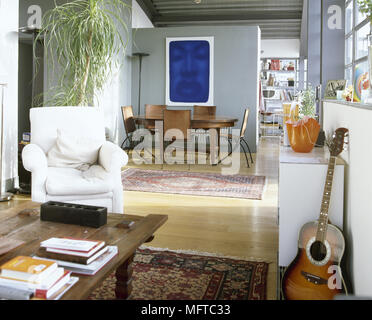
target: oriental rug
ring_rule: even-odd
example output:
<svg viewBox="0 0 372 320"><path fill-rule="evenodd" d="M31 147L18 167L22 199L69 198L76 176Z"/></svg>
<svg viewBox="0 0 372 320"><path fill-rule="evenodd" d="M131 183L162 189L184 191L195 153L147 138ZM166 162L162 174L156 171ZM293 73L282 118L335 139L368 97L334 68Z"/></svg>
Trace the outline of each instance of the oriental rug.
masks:
<svg viewBox="0 0 372 320"><path fill-rule="evenodd" d="M146 170L130 168L122 172L122 180L124 191L133 191L176 194L202 196L241 198L246 199L261 200L264 192L266 180L265 176L243 175L226 175L211 173L190 172L158 170Z"/></svg>
<svg viewBox="0 0 372 320"><path fill-rule="evenodd" d="M268 269L268 262L256 262L217 256L205 253L181 251L173 251L156 248L141 248L137 250L133 264L133 288L130 300L262 300L266 299L266 289ZM115 274L113 273L90 295L89 299L96 300L102 300L115 299Z"/></svg>

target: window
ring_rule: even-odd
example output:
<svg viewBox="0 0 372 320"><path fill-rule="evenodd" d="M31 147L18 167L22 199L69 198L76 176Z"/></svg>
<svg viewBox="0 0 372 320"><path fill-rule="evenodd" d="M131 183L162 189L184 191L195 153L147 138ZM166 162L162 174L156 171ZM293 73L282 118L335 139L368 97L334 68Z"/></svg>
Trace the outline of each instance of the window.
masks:
<svg viewBox="0 0 372 320"><path fill-rule="evenodd" d="M345 11L345 79L348 80L348 85L353 84L355 77L368 72L368 36L371 28L369 20L366 15L360 12L357 0L346 0Z"/></svg>

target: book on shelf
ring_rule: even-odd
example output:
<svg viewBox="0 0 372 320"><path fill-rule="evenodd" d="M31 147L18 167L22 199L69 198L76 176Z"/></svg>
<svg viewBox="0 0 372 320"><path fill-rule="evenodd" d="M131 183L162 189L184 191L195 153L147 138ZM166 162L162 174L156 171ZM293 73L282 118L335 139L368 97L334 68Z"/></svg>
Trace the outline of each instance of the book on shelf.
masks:
<svg viewBox="0 0 372 320"><path fill-rule="evenodd" d="M41 242L40 246L48 252L78 256L83 257L90 257L99 250L105 245L105 241L93 240L88 240L72 238L51 238L47 240L42 242Z"/></svg>
<svg viewBox="0 0 372 320"><path fill-rule="evenodd" d="M293 100L293 96L291 92L289 91L291 90L283 89L281 92L281 100L286 102L286 101L288 102Z"/></svg>
<svg viewBox="0 0 372 320"><path fill-rule="evenodd" d="M0 276L3 278L8 278L17 280L26 281L30 283L40 284L50 276L58 267L57 263L49 260L41 259L37 259L32 257L22 256L17 256L0 266Z"/></svg>
<svg viewBox="0 0 372 320"><path fill-rule="evenodd" d="M83 264L66 261L62 260L50 259L51 261L55 261L61 266L77 274L88 275L93 275L97 273L101 269L118 254L118 246L107 246L107 250L101 255L92 262L88 264ZM43 259L48 259L47 257Z"/></svg>
<svg viewBox="0 0 372 320"><path fill-rule="evenodd" d="M90 256L89 257L76 255L75 254L71 254L68 252L61 252L63 253L53 251L49 251L45 248L44 247L40 247L36 253L36 256L43 258L47 258L55 260L61 260L69 262L72 262L80 264L88 264L90 263L106 252L108 248L109 247L105 246L98 251L94 253Z"/></svg>

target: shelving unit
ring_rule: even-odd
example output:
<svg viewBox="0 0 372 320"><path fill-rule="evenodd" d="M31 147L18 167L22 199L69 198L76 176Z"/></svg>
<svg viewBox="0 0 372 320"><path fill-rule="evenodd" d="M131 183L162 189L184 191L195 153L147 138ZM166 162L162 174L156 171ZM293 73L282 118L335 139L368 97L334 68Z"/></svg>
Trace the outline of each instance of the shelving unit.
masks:
<svg viewBox="0 0 372 320"><path fill-rule="evenodd" d="M282 119L283 103L290 103L298 91L299 87L299 58L278 58L273 57L261 59L261 71L262 101L263 104L260 121L260 136L280 136L282 133ZM273 60L279 61L279 66L273 69ZM293 67L293 70L288 70L287 67Z"/></svg>

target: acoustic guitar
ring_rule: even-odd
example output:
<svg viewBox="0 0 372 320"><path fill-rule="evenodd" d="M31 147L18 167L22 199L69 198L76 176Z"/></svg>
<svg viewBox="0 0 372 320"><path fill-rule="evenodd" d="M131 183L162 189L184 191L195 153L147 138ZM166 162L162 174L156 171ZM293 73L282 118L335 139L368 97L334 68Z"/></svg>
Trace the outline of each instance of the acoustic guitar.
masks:
<svg viewBox="0 0 372 320"><path fill-rule="evenodd" d="M342 232L335 226L329 223L328 216L336 159L344 148L345 138L349 131L343 127L336 130L329 148L330 152L330 156L324 190L319 219L315 221L307 223L301 228L299 235L297 256L285 271L282 282L282 290L284 298L288 300L329 300L333 299L335 295L345 292L346 288L340 265L345 247L345 241Z"/></svg>

